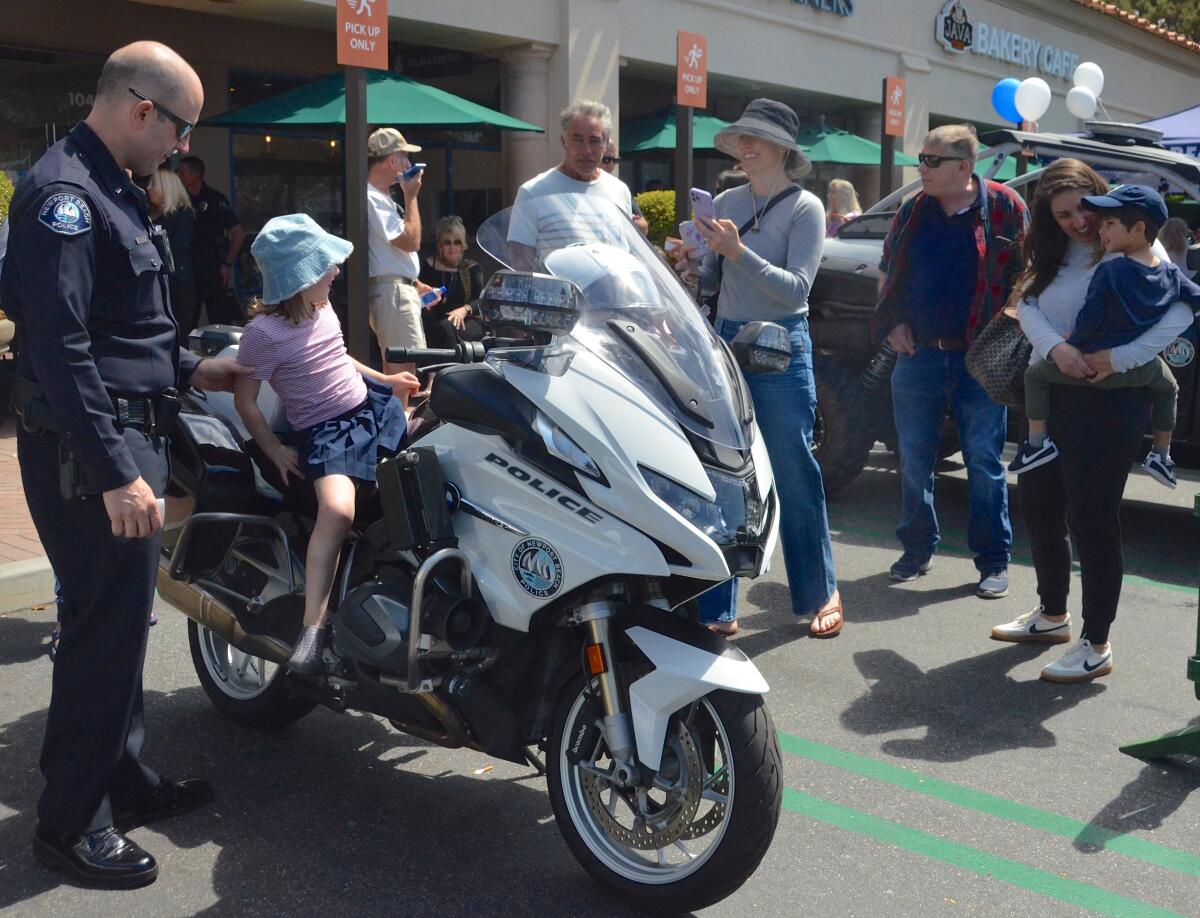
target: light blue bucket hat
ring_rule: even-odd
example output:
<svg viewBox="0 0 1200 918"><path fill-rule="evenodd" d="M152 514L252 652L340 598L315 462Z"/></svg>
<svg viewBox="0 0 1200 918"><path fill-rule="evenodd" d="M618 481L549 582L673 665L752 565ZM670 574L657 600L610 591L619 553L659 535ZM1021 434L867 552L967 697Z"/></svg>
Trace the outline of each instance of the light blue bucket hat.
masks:
<svg viewBox="0 0 1200 918"><path fill-rule="evenodd" d="M353 245L348 241L327 232L306 214L292 214L273 218L266 223L251 246L251 251L258 265L263 278L262 302L269 304L279 303L315 284L333 267L344 262L353 250Z"/></svg>

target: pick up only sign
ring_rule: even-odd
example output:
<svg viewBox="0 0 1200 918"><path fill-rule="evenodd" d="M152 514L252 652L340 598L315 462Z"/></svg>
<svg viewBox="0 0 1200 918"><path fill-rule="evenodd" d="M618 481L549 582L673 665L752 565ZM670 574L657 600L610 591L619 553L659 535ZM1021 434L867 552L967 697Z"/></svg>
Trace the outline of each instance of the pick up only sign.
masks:
<svg viewBox="0 0 1200 918"><path fill-rule="evenodd" d="M388 0L337 0L337 64L345 66L353 66L383 70L388 70Z"/></svg>

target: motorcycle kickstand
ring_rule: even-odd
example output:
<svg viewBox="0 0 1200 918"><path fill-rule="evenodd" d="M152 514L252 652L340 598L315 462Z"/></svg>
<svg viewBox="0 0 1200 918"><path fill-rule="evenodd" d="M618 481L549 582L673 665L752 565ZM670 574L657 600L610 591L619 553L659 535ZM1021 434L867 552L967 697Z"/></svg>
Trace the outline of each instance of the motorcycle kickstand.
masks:
<svg viewBox="0 0 1200 918"><path fill-rule="evenodd" d="M547 771L545 761L535 750L533 746L526 746L523 751L527 762L535 769L536 773L539 777L545 775Z"/></svg>

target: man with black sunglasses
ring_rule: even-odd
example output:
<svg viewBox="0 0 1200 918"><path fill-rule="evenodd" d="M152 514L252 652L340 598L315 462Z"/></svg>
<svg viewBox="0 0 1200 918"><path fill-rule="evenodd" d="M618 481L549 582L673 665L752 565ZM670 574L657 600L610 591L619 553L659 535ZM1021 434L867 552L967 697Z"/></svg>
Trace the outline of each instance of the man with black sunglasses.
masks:
<svg viewBox="0 0 1200 918"><path fill-rule="evenodd" d="M946 125L927 134L920 155L921 191L900 207L885 243L881 262L880 297L871 325L875 340L885 342L899 354L892 378L893 407L899 447L902 508L897 534L904 552L888 572L893 581L911 581L929 571L940 536L934 505L934 467L938 458L947 403L951 406L968 475L970 517L967 540L980 576L976 592L981 599L1005 596L1012 535L1007 504L1007 480L1001 457L1006 431L1006 408L993 403L965 368L965 353L973 338L1005 304L1021 267L1016 244L1028 221L1025 205L1017 194L1002 184L986 181L975 173L977 138L971 125Z"/></svg>
<svg viewBox="0 0 1200 918"><path fill-rule="evenodd" d="M47 784L39 802L33 848L38 861L85 885L127 889L153 882L159 869L153 857L123 833L195 809L213 798L208 781L166 781L142 762L143 724L142 669L160 551L163 494L169 478L166 437L179 406L175 386L230 390L235 375L246 372L228 358L200 360L182 348L169 301L170 248L150 225L147 197L134 177L151 176L175 151L188 152L188 129L199 116L204 94L197 74L176 52L156 42L138 42L115 51L104 66L88 117L45 153L18 185L11 204L9 250L0 279L0 299L16 323L20 342L13 402L23 422L18 431L18 456L26 501L42 544L61 585L61 632L40 765Z"/></svg>

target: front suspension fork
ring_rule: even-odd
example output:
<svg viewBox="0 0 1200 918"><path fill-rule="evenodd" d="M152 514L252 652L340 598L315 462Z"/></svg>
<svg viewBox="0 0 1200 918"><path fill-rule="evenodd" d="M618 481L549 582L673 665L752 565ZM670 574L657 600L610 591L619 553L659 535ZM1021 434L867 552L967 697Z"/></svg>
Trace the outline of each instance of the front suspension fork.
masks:
<svg viewBox="0 0 1200 918"><path fill-rule="evenodd" d="M577 619L587 628L589 639L587 654L587 671L598 683L603 714L602 723L607 746L614 763L613 779L623 786L635 781L638 773L635 742L631 714L623 700L616 664L617 658L610 622L617 612L612 602L606 600L586 604L576 612Z"/></svg>

